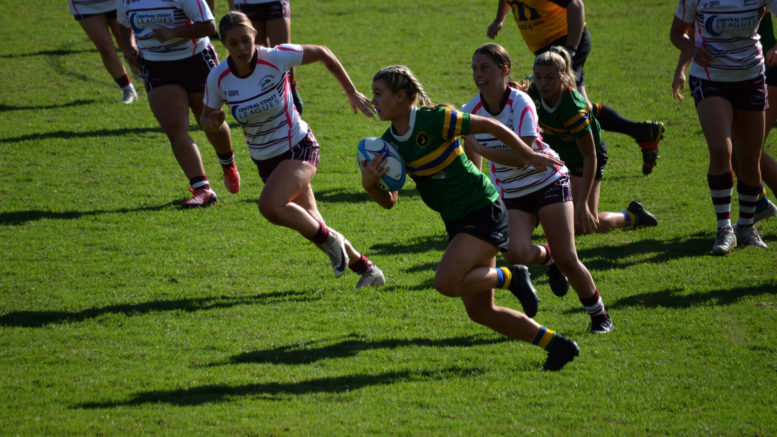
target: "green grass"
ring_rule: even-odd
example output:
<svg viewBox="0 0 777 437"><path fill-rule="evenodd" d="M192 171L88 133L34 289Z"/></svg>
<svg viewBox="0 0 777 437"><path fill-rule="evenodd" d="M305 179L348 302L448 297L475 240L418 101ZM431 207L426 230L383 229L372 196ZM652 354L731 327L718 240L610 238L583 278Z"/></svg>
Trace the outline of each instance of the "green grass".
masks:
<svg viewBox="0 0 777 437"><path fill-rule="evenodd" d="M536 347L508 340L468 320L460 302L435 293L431 279L446 242L443 225L408 183L396 207L388 212L369 202L360 185L354 150L359 138L382 133L386 124L351 114L341 89L320 64L298 69L306 116L323 148L320 174L313 181L322 215L383 269L389 284L379 290L353 291L354 274L335 280L324 256L294 232L268 224L256 211L261 186L238 129L232 124L244 189L234 196L216 184L221 202L206 210L182 211L175 206L188 195L185 180L144 99L128 107L118 104L120 93L100 64L98 55L63 3L29 0L20 14L15 1L0 0L0 129L0 390L0 435L777 435L777 296L777 219L761 225L768 250L738 249L725 259L709 256L715 223L705 178L708 157L692 102L672 102L670 84L677 55L667 37L676 2L602 0L585 4L594 47L586 68L588 96L611 105L630 118L664 120L667 133L655 173L643 178L638 148L626 136L604 133L611 155L602 191L601 210L622 210L631 199L639 199L660 218L658 228L578 237L579 254L593 274L617 329L604 337L586 334L587 318L573 294L559 300L550 293L541 267L531 268L542 300L537 320L578 340L582 355L560 373L539 372L545 354ZM468 62L494 15L496 1L479 0L465 4L393 1L295 0L292 5L294 42L328 45L340 58L361 91L368 95L372 74L385 65L408 64L435 101L462 105L475 93ZM497 40L512 52L516 78L528 74L532 59L509 21ZM201 131L194 131L207 171L218 182L219 163ZM497 303L515 307L509 293L497 292ZM765 147L776 155L774 135Z"/></svg>

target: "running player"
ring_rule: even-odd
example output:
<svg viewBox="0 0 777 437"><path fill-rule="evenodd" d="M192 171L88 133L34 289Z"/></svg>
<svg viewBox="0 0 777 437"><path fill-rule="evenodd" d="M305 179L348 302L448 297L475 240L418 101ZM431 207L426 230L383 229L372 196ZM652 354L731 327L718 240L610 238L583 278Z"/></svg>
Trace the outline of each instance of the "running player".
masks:
<svg viewBox="0 0 777 437"><path fill-rule="evenodd" d="M726 255L738 244L745 246L766 247L754 225L755 206L763 189L759 160L761 155L765 130L764 113L766 106L766 87L764 75L764 60L757 29L765 8L775 10L777 0L751 0L747 5L733 0L699 3L695 0L679 0L670 32L670 40L691 62L689 82L702 130L706 138L710 156L707 180L717 219L717 236L711 252L716 255ZM736 232L731 225L730 210L734 184L734 173L736 173L740 217ZM735 157L736 166L732 166L732 153Z"/></svg>
<svg viewBox="0 0 777 437"><path fill-rule="evenodd" d="M318 169L320 150L317 140L307 124L292 106L288 71L290 67L319 62L326 66L344 90L354 111L360 110L369 117L374 116L368 99L357 91L338 59L324 46L284 44L271 49L255 45L256 32L249 18L243 13L231 11L220 20L219 35L229 53L228 58L211 71L208 77L201 122L204 129L217 131L224 122L225 114L221 107L226 103L237 122L241 124L251 156L256 164L264 186L258 202L260 213L270 222L296 231L316 245L329 256L336 277L343 275L348 268L361 276L355 287L378 286L385 284L384 274L365 255L361 254L339 233L326 225L317 207L311 183Z"/></svg>
<svg viewBox="0 0 777 437"><path fill-rule="evenodd" d="M452 108L443 106L417 108L416 103L431 104L422 87L410 70L403 66L382 68L373 78L373 102L381 120L392 122L382 138L397 147L424 203L441 215L449 236L449 243L438 266L434 281L435 287L444 296L461 298L471 320L484 325L507 337L533 343L547 350L548 354L544 370L559 370L580 353L575 342L542 326L532 319L537 311L538 300L525 266L518 265L496 268L496 253L507 250L509 239L507 211L490 181L466 157L459 141L459 135L487 132L517 151L523 164L530 164L539 169L562 164L558 159L532 150L513 132L494 120L456 111ZM386 171L383 158L379 156L362 166L362 185L372 200L385 208L392 208L398 200L398 191L381 191L375 184ZM494 288L507 288L519 299L526 314L494 304Z"/></svg>
<svg viewBox="0 0 777 437"><path fill-rule="evenodd" d="M632 201L625 210L618 212L598 212L601 183L607 158L606 146L602 140L598 120L591 115L589 106L584 96L576 90L574 74L571 69L569 52L561 48L553 47L535 58L532 84L527 91L533 100L538 112L539 123L544 133L543 140L556 151L569 169L573 195L575 230L582 233L605 232L617 228L658 225L656 218L637 201Z"/></svg>
<svg viewBox="0 0 777 437"><path fill-rule="evenodd" d="M131 28L136 38L139 50L130 58L132 63L139 66L145 85L151 110L167 136L179 165L188 179L193 197L180 205L185 208L207 206L217 202L217 197L207 178L198 148L189 134L189 109L197 118L202 111L204 86L208 73L219 61L208 37L216 32L213 15L204 0L121 0L118 16L124 38L129 38ZM230 192L237 193L240 188L240 178L235 164L230 131L226 123L222 122L217 129L206 131L206 135L216 151L222 166L225 184Z"/></svg>
<svg viewBox="0 0 777 437"><path fill-rule="evenodd" d="M129 57L131 49L135 50L132 38L126 41L120 37L120 26L117 20L116 0L68 0L70 11L98 50L104 66L123 93L121 102L127 104L134 102L138 99L137 93L125 68L118 56L111 35L116 39L125 57Z"/></svg>
<svg viewBox="0 0 777 437"><path fill-rule="evenodd" d="M289 0L229 0L229 8L246 14L252 22L253 26L257 31L257 44L267 47L273 47L279 44L290 43L291 19ZM302 115L303 103L298 93L295 69L291 67L289 74L294 105L298 112Z"/></svg>
<svg viewBox="0 0 777 437"><path fill-rule="evenodd" d="M498 7L495 20L488 26L487 36L494 39L502 28L506 15L511 10L520 32L528 48L537 56L555 46L562 47L570 53L578 91L588 100L584 84L585 77L584 65L591 48L591 39L585 23L585 12L582 0L498 0ZM651 173L658 157L658 146L664 132L664 123L654 121L636 122L623 117L611 107L598 103L589 102L592 112L599 121L602 129L622 133L633 137L640 147L643 157L642 173L646 175Z"/></svg>
<svg viewBox="0 0 777 437"><path fill-rule="evenodd" d="M593 333L607 333L613 329L613 323L605 308L599 292L588 269L579 261L575 247L572 198L566 166L552 167L541 170L520 165L521 157L494 137L486 134L477 134L466 137L467 156L479 167L480 155L489 159L490 178L508 209L510 234L509 250L502 255L511 264L543 264L548 266L549 283L553 292L559 296L565 295L570 283L591 320L589 331ZM511 79L511 61L506 49L491 42L478 48L472 58L473 79L479 92L470 102L463 106L462 111L497 120L511 129L536 151L557 156L548 145L541 141L535 105L525 91L530 85L526 82L519 84ZM532 245L532 235L539 219L549 244L545 245Z"/></svg>

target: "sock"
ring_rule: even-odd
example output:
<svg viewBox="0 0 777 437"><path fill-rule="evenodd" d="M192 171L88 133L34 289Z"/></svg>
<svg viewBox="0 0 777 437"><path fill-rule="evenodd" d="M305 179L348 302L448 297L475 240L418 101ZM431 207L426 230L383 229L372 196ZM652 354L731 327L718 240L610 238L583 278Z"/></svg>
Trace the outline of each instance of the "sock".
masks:
<svg viewBox="0 0 777 437"><path fill-rule="evenodd" d="M497 273L498 281L496 288L502 289L506 289L509 287L512 277L510 270L506 267L500 267L495 269Z"/></svg>
<svg viewBox="0 0 777 437"><path fill-rule="evenodd" d="M634 215L634 214L627 210L623 210L619 212L624 216L626 222L625 227L633 226L637 226L638 224L638 216Z"/></svg>
<svg viewBox="0 0 777 437"><path fill-rule="evenodd" d="M591 317L602 315L606 315L606 311L598 289L596 289L594 295L588 298L579 298L579 299L585 310Z"/></svg>
<svg viewBox="0 0 777 437"><path fill-rule="evenodd" d="M323 244L328 238L330 234L329 228L323 223L319 221L319 227L317 231L313 236L308 238L311 242L317 245Z"/></svg>
<svg viewBox="0 0 777 437"><path fill-rule="evenodd" d="M545 249L546 253L545 259L540 263L547 266L552 264L555 262L554 261L549 245L545 244L546 245L540 245Z"/></svg>
<svg viewBox="0 0 777 437"><path fill-rule="evenodd" d="M198 189L210 189L210 187L208 179L206 175L202 175L202 176L195 177L190 179L190 185L193 189L197 190Z"/></svg>
<svg viewBox="0 0 777 437"><path fill-rule="evenodd" d="M360 275L364 273L368 270L374 266L365 255L361 254L359 259L349 265L349 269L355 273Z"/></svg>
<svg viewBox="0 0 777 437"><path fill-rule="evenodd" d="M600 103L592 103L591 111L599 122L602 129L625 134L637 139L644 135L644 130L643 123L630 120L623 117L612 108Z"/></svg>
<svg viewBox="0 0 777 437"><path fill-rule="evenodd" d="M541 326L536 335L532 341L532 344L537 345L546 350L552 343L556 335L555 331L550 330L543 326Z"/></svg>
<svg viewBox="0 0 777 437"><path fill-rule="evenodd" d="M759 214L766 210L768 207L769 200L763 183L762 182L761 189L761 194L759 195L759 199L756 205L755 214Z"/></svg>
<svg viewBox="0 0 777 437"><path fill-rule="evenodd" d="M717 228L731 226L730 212L731 206L731 199L733 191L733 172L730 171L719 175L707 175L708 183L714 208L717 216Z"/></svg>
<svg viewBox="0 0 777 437"><path fill-rule="evenodd" d="M232 166L234 162L234 153L232 150L230 153L226 154L217 154L220 162L223 168L228 168Z"/></svg>
<svg viewBox="0 0 777 437"><path fill-rule="evenodd" d="M129 74L124 73L124 74L118 77L114 78L114 80L120 88L124 89L125 88L129 85L131 85L130 79L128 75Z"/></svg>
<svg viewBox="0 0 777 437"><path fill-rule="evenodd" d="M743 226L752 226L754 222L753 218L756 210L756 206L759 197L763 191L763 185L754 187L746 185L738 180L737 182L737 189L740 215L739 224Z"/></svg>

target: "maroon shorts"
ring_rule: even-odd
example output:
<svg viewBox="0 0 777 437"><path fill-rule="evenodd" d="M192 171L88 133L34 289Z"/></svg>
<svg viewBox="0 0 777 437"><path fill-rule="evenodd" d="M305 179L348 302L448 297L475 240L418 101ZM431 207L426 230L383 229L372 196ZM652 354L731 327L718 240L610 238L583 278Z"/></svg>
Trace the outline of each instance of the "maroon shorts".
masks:
<svg viewBox="0 0 777 437"><path fill-rule="evenodd" d="M264 160L253 160L256 165L260 176L263 182L267 182L271 174L280 163L287 160L298 160L310 163L318 170L320 157L320 147L313 133L310 129L306 136L290 150L280 155Z"/></svg>
<svg viewBox="0 0 777 437"><path fill-rule="evenodd" d="M188 93L203 93L208 74L219 62L217 54L210 44L206 49L186 59L170 61L152 61L139 58L139 67L144 83L147 92L165 85L178 85L184 88Z"/></svg>
<svg viewBox="0 0 777 437"><path fill-rule="evenodd" d="M237 10L247 15L252 22L262 22L277 19L286 18L290 18L290 6L288 0L282 0L273 2L258 4L236 5Z"/></svg>
<svg viewBox="0 0 777 437"><path fill-rule="evenodd" d="M540 209L548 205L571 201L572 197L569 178L565 176L549 185L539 190L527 195L516 198L503 199L508 210L512 209L526 212L530 214L537 215Z"/></svg>
<svg viewBox="0 0 777 437"><path fill-rule="evenodd" d="M735 110L754 111L764 111L767 106L766 99L767 95L764 75L760 75L753 79L737 82L719 82L706 80L692 75L689 79L689 85L696 105L706 98L715 97L721 97L729 101Z"/></svg>
<svg viewBox="0 0 777 437"><path fill-rule="evenodd" d="M116 20L117 18L117 13L116 9L111 11L103 12L104 13L92 14L87 14L77 15L79 14L74 15L74 20L78 21L95 16L101 15L105 15L107 20L109 21Z"/></svg>

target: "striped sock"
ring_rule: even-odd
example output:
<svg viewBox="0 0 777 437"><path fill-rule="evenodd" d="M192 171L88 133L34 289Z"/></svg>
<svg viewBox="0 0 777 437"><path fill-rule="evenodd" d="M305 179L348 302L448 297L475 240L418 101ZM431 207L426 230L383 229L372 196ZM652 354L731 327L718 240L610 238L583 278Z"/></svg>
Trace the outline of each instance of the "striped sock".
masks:
<svg viewBox="0 0 777 437"><path fill-rule="evenodd" d="M496 271L498 280L496 288L503 289L507 289L511 283L512 275L508 267L500 267L495 269Z"/></svg>
<svg viewBox="0 0 777 437"><path fill-rule="evenodd" d="M235 153L231 152L227 154L217 154L220 163L223 168L228 168L232 166L234 162L234 154Z"/></svg>
<svg viewBox="0 0 777 437"><path fill-rule="evenodd" d="M358 274L362 274L371 268L373 265L365 255L361 254L359 259L349 265L349 269Z"/></svg>
<svg viewBox="0 0 777 437"><path fill-rule="evenodd" d="M544 260L540 263L547 266L552 264L555 262L554 261L549 245L545 244L540 246L545 249L546 254Z"/></svg>
<svg viewBox="0 0 777 437"><path fill-rule="evenodd" d="M752 226L754 222L753 218L756 211L756 207L759 197L763 191L763 185L754 187L743 184L742 182L738 181L737 186L740 218L739 223L743 226Z"/></svg>
<svg viewBox="0 0 777 437"><path fill-rule="evenodd" d="M716 213L718 228L731 226L730 212L731 206L731 201L734 183L733 178L733 172L730 171L726 173L718 175L707 175L708 183L714 208Z"/></svg>
<svg viewBox="0 0 777 437"><path fill-rule="evenodd" d="M548 329L544 326L541 326L538 331L538 332L532 341L532 344L537 345L544 349L547 349L555 338L556 334L555 331Z"/></svg>
<svg viewBox="0 0 777 437"><path fill-rule="evenodd" d="M308 237L309 240L315 244L320 246L322 244L327 240L330 234L329 228L323 223L319 222L319 227L316 233L312 237Z"/></svg>
<svg viewBox="0 0 777 437"><path fill-rule="evenodd" d="M190 179L190 185L193 189L197 190L198 189L209 189L210 187L208 179L206 175L202 175L202 176L195 177Z"/></svg>
<svg viewBox="0 0 777 437"><path fill-rule="evenodd" d="M593 316L597 316L601 315L606 314L606 311L598 289L596 289L594 295L588 298L579 298L579 299L585 310L588 315Z"/></svg>
<svg viewBox="0 0 777 437"><path fill-rule="evenodd" d="M638 217L627 210L623 210L619 212L624 216L626 222L625 227L629 227L631 226L636 227L638 224Z"/></svg>

